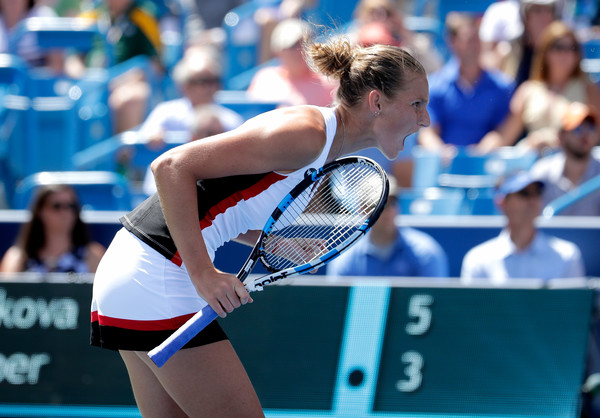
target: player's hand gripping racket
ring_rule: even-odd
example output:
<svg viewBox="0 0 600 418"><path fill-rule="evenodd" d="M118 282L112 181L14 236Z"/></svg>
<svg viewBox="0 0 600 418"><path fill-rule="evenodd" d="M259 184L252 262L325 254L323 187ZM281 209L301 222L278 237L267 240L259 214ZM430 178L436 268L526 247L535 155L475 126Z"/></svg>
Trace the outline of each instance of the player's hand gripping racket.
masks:
<svg viewBox="0 0 600 418"><path fill-rule="evenodd" d="M237 276L244 284L249 292L260 290L266 285L282 279L315 270L336 257L362 237L378 218L387 200L389 187L386 174L380 166L372 160L361 157L347 157L335 161L318 170L309 170L304 178L280 203L267 222L251 254ZM149 356L159 368L174 354L218 316L208 304L159 346L148 352ZM259 278L248 277L259 259L270 273Z"/></svg>

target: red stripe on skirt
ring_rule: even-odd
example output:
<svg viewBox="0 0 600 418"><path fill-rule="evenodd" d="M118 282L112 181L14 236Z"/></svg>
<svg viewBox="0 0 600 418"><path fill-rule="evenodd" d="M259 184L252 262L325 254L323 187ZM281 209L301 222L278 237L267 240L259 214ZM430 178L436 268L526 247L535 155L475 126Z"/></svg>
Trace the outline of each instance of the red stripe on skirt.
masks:
<svg viewBox="0 0 600 418"><path fill-rule="evenodd" d="M172 318L159 320L135 320L115 318L102 315L99 315L97 311L93 311L91 314L91 322L98 322L100 326L108 326L126 329L144 331L160 331L177 329L196 313L192 313Z"/></svg>

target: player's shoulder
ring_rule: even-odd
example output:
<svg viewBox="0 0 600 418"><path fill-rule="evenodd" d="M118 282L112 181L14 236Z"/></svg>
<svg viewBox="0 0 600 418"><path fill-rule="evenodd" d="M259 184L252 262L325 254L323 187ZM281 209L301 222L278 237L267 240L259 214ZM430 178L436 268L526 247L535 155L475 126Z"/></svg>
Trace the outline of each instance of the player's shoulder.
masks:
<svg viewBox="0 0 600 418"><path fill-rule="evenodd" d="M324 117L322 112L315 106L302 105L300 106L293 106L285 107L269 112L275 126L279 126L283 129L289 130L293 132L297 135L303 135L320 133L325 132L326 128Z"/></svg>

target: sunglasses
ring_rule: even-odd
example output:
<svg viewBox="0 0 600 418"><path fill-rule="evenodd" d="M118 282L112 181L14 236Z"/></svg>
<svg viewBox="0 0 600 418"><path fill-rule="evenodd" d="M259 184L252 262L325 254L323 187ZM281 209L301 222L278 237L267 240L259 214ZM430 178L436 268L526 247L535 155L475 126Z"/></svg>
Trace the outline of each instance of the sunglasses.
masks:
<svg viewBox="0 0 600 418"><path fill-rule="evenodd" d="M215 85L220 83L219 79L215 77L196 77L194 78L190 78L187 82L188 84L193 85L205 86L210 85Z"/></svg>
<svg viewBox="0 0 600 418"><path fill-rule="evenodd" d="M541 191L539 188L535 188L529 189L531 188L527 188L514 193L517 195L524 198L539 197L541 196Z"/></svg>
<svg viewBox="0 0 600 418"><path fill-rule="evenodd" d="M578 135L583 135L585 134L594 132L596 130L596 126L592 123L588 122L584 122L574 129L571 132Z"/></svg>
<svg viewBox="0 0 600 418"><path fill-rule="evenodd" d="M78 205L75 203L53 202L50 206L51 209L55 211L68 210L75 212L78 210Z"/></svg>
<svg viewBox="0 0 600 418"><path fill-rule="evenodd" d="M573 44L565 44L558 43L551 45L550 49L551 51L562 52L577 52L578 50L578 46Z"/></svg>

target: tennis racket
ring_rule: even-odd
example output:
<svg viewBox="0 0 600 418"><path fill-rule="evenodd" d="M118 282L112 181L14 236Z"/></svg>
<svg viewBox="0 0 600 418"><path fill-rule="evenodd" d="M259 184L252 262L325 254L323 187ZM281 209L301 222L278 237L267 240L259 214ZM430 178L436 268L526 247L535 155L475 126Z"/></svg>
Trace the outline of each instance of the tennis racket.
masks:
<svg viewBox="0 0 600 418"><path fill-rule="evenodd" d="M244 284L249 292L260 290L265 286L283 279L315 270L332 260L360 239L379 217L387 200L389 187L386 173L376 162L363 157L347 157L332 162L317 170L313 169L308 170L303 180L289 192L271 215L250 255L237 276ZM215 311L208 305L191 318L160 345L147 354L159 368L174 354L217 317ZM248 277L259 259L270 274L258 277Z"/></svg>

